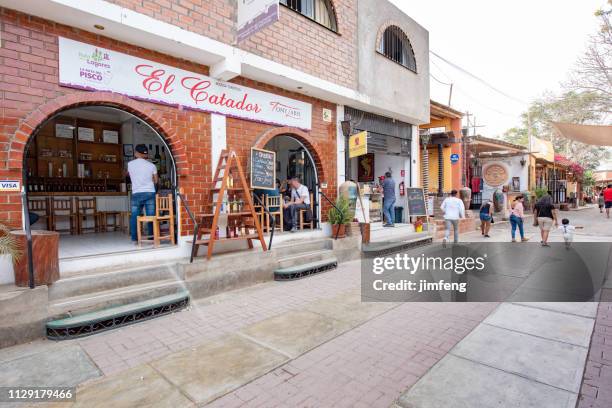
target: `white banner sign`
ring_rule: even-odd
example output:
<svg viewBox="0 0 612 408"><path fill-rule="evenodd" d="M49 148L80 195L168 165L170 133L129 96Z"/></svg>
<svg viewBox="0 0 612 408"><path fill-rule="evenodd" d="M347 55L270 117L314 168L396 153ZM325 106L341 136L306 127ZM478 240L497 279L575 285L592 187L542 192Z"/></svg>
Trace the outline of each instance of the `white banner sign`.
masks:
<svg viewBox="0 0 612 408"><path fill-rule="evenodd" d="M211 78L204 75L183 70L173 67L60 37L59 42L59 79L60 85L74 88L117 92L134 98L151 102L177 106L260 122L295 127L306 130L311 130L312 106L307 103Z"/></svg>
<svg viewBox="0 0 612 408"><path fill-rule="evenodd" d="M279 0L238 0L237 15L237 32L238 42L241 42L265 27L278 21L279 17Z"/></svg>

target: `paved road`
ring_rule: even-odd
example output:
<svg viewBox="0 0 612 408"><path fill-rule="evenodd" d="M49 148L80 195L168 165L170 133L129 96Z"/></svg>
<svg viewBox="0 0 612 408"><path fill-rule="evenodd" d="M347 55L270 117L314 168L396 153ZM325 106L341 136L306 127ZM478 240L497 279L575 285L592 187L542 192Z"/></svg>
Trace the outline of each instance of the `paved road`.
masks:
<svg viewBox="0 0 612 408"><path fill-rule="evenodd" d="M330 272L294 282L270 282L196 302L189 310L79 340L56 343L46 341L0 350L0 385L79 385L75 407L177 407L182 406L245 407L388 407L395 402L403 407L456 406L509 406L568 407L575 401L582 381L581 407L609 401L612 341L611 308L602 303L596 320L597 304L402 303L361 303L359 294L360 282L359 262L349 262ZM612 221L601 218L595 209L565 213L578 225L585 225L576 241L610 240ZM491 240L509 240L508 224L496 224ZM480 240L479 233L469 233L463 239ZM587 377L581 379L587 358ZM528 232L532 237L538 232L528 226ZM592 328L597 332L590 345ZM553 241L562 237L554 232Z"/></svg>

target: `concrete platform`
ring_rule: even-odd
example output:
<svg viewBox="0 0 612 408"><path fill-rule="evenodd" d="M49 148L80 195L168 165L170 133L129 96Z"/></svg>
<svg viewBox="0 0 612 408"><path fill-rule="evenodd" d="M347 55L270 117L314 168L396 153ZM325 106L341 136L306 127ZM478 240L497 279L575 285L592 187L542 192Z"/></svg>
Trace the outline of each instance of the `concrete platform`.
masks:
<svg viewBox="0 0 612 408"><path fill-rule="evenodd" d="M288 357L238 335L232 334L187 350L168 356L150 364L151 366L167 380L176 386L193 401L199 404L208 402L238 387L243 384L264 374L286 361Z"/></svg>
<svg viewBox="0 0 612 408"><path fill-rule="evenodd" d="M549 340L483 324L471 333L452 350L453 355L474 361L555 387L564 389L571 392L579 393L584 364L588 352L586 348Z"/></svg>
<svg viewBox="0 0 612 408"><path fill-rule="evenodd" d="M556 312L513 304L502 304L499 308L490 315L484 322L488 324L548 339L567 343L584 347L588 347L595 320L579 316Z"/></svg>
<svg viewBox="0 0 612 408"><path fill-rule="evenodd" d="M482 408L502 407L523 408L575 408L577 395L567 391L544 384L532 381L504 371L451 355L447 355L424 377L412 388L398 399L397 405L403 408Z"/></svg>

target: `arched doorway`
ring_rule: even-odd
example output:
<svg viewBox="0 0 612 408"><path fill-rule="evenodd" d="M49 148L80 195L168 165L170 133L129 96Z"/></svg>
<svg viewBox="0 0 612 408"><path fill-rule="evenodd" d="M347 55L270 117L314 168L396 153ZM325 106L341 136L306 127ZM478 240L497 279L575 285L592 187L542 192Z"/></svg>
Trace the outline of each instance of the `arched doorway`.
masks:
<svg viewBox="0 0 612 408"><path fill-rule="evenodd" d="M60 232L60 259L132 251L140 248L132 244L129 233L129 223L131 180L126 174L127 163L134 159L134 147L142 143L148 147L149 160L156 166L159 180L156 186L157 193L162 195L173 194L174 218L173 222L164 222L162 228L170 230L170 223L178 236L178 226L175 189L177 179L175 161L170 148L163 136L145 120L126 110L103 104L94 104L78 107L72 107L59 111L39 125L29 139L24 152L23 178L27 193L33 229L51 229ZM89 209L80 211L81 206Z"/></svg>
<svg viewBox="0 0 612 408"><path fill-rule="evenodd" d="M318 221L320 218L319 210L318 189L319 179L316 164L311 151L297 138L290 134L281 134L275 136L266 143L264 149L276 152L277 159L276 172L276 177L281 183L281 187L284 188L285 181L293 177L298 177L303 185L307 187L312 197L312 203L314 222L315 227L318 227Z"/></svg>

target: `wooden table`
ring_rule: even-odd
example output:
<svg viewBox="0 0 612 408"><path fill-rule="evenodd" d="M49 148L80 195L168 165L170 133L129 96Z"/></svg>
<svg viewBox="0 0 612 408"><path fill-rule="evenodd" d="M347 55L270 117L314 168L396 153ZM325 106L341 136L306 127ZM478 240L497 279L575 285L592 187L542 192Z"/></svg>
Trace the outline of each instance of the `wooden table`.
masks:
<svg viewBox="0 0 612 408"><path fill-rule="evenodd" d="M59 270L59 259L58 255L59 245L59 233L54 231L32 230L32 239L34 274L35 285L48 285L60 279ZM14 236L23 252L19 262L14 263L15 284L18 286L29 286L28 262L27 251L27 241L25 231L11 231L11 236Z"/></svg>

